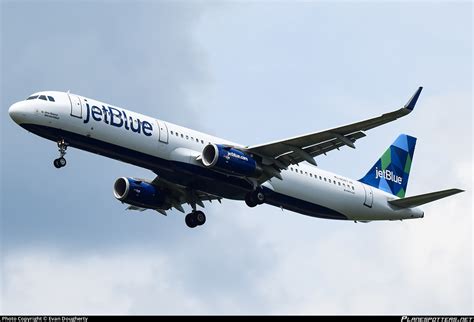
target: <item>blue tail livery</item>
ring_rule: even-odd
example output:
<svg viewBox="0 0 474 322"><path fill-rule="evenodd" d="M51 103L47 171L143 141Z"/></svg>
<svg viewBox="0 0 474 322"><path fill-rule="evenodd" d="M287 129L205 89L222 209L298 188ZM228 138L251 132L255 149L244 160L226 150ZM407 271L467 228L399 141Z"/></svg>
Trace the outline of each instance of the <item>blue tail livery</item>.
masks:
<svg viewBox="0 0 474 322"><path fill-rule="evenodd" d="M402 133L389 148L385 152L382 156L373 166L365 176L361 179L359 181L397 196L403 198L406 192L411 165L413 158L416 142L416 138Z"/></svg>

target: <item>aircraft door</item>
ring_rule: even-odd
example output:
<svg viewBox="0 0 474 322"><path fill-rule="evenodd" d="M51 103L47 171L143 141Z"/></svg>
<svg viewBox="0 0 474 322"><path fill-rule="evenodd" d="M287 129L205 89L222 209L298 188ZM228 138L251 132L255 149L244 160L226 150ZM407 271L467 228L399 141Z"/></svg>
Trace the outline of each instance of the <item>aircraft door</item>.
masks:
<svg viewBox="0 0 474 322"><path fill-rule="evenodd" d="M80 98L80 97L67 93L71 104L71 116L79 118L82 118L82 104Z"/></svg>
<svg viewBox="0 0 474 322"><path fill-rule="evenodd" d="M370 208L372 208L373 202L373 191L371 187L367 185L363 184L361 185L363 186L365 193L365 198L364 205Z"/></svg>
<svg viewBox="0 0 474 322"><path fill-rule="evenodd" d="M156 120L157 126L158 124L159 134L159 141L163 143L168 143L168 129L166 123L167 122Z"/></svg>

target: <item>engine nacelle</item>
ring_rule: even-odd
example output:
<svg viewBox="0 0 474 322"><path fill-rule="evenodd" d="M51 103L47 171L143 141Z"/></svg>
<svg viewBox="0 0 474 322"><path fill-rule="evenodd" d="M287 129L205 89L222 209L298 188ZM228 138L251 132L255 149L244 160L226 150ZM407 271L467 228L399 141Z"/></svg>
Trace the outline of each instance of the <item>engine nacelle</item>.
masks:
<svg viewBox="0 0 474 322"><path fill-rule="evenodd" d="M262 173L262 169L252 157L244 152L230 147L226 147L222 145L209 144L203 149L202 156L202 162L205 167L210 168L223 173L230 174L238 176L257 177Z"/></svg>
<svg viewBox="0 0 474 322"><path fill-rule="evenodd" d="M141 181L133 178L121 177L116 180L114 184L114 196L119 200L125 203L135 206L143 208L158 208L164 205L164 197L162 193L153 185L147 182Z"/></svg>

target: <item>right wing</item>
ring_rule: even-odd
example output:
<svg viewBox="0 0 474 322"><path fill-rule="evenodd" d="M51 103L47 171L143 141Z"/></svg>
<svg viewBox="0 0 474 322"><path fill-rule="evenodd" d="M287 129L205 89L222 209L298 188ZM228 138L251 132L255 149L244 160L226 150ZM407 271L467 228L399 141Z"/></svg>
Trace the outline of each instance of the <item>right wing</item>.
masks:
<svg viewBox="0 0 474 322"><path fill-rule="evenodd" d="M422 90L420 86L410 100L401 108L392 112L387 113L377 117L327 130L304 135L264 144L252 146L242 149L245 151L262 157L263 165L273 166L278 170L285 169L291 164L296 164L305 161L315 165L314 157L321 155L345 145L355 149L354 142L367 135L363 132L368 130L393 121L408 114L413 110ZM274 176L278 176L272 171Z"/></svg>

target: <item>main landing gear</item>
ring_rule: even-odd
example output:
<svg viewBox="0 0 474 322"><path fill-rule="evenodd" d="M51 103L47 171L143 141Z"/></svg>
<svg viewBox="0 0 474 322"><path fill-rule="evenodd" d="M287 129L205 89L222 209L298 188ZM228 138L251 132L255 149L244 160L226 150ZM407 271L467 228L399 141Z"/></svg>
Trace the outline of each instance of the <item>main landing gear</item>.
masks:
<svg viewBox="0 0 474 322"><path fill-rule="evenodd" d="M63 138L57 142L60 157L54 160L53 163L56 168L58 168L58 169L63 167L66 166L66 160L64 157L64 156L66 153L67 147L68 145Z"/></svg>
<svg viewBox="0 0 474 322"><path fill-rule="evenodd" d="M191 228L195 228L195 227L203 225L206 221L206 217L204 213L202 211L198 211L194 210L192 212L186 215L185 220L186 225Z"/></svg>
<svg viewBox="0 0 474 322"><path fill-rule="evenodd" d="M265 196L263 192L260 188L257 189L248 193L247 194L245 197L245 203L250 207L254 207L258 205L263 204L265 201Z"/></svg>

